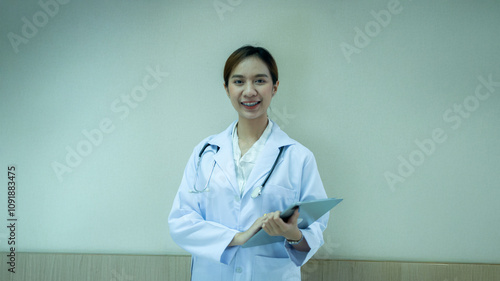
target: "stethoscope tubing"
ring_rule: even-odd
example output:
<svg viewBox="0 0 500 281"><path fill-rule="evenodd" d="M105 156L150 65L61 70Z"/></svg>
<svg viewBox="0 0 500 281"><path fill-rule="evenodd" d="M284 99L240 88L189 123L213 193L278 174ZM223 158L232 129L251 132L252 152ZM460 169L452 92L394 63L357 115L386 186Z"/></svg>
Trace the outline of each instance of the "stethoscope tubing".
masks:
<svg viewBox="0 0 500 281"><path fill-rule="evenodd" d="M202 147L198 156L198 160L196 168L195 179L193 186L193 190L188 192L192 193L196 193L209 192L208 186L214 170L216 164L215 159L212 167L210 175L204 187L201 191L196 188L196 184L198 177L199 168L201 161L203 155L206 149L211 144L207 143ZM284 149L284 146L279 148L279 153L270 171L261 186L256 187L252 193L252 198L256 198L256 197L260 196L267 182L274 171L277 164ZM220 147L218 145L217 148L214 154L215 154L219 151Z"/></svg>
<svg viewBox="0 0 500 281"><path fill-rule="evenodd" d="M284 147L283 146L279 148L280 150L278 155L269 173L264 181L261 186L256 187L252 193L252 198L255 198L261 195L264 188L266 184L273 172L278 162L283 151Z"/></svg>
<svg viewBox="0 0 500 281"><path fill-rule="evenodd" d="M211 144L207 143L206 143L200 151L200 152L198 156L197 166L196 164L195 180L193 186L193 190L189 191L191 193L196 193L209 192L208 186L214 170L216 164L215 159L211 170L211 171L210 175L203 189L204 190L198 190L196 187L196 183L198 179L199 168L200 166L202 157L206 149ZM214 154L218 152L220 148L218 145L217 148Z"/></svg>
<svg viewBox="0 0 500 281"><path fill-rule="evenodd" d="M271 169L269 174L267 176L262 185L262 190L273 172L276 166L283 151L284 147L283 146L279 148L280 150L278 155Z"/></svg>

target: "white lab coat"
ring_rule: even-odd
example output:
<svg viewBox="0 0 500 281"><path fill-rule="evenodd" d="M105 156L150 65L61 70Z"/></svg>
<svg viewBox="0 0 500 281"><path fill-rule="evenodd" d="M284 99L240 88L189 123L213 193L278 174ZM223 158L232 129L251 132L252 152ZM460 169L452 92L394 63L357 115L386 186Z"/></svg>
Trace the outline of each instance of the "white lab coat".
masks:
<svg viewBox="0 0 500 281"><path fill-rule="evenodd" d="M300 280L300 267L307 262L323 243L323 233L328 221L328 213L302 232L311 249L308 253L296 250L285 241L256 247L244 248L240 246L228 247L235 234L247 230L255 220L266 213L285 209L295 202L326 198L326 194L318 172L314 156L307 148L289 137L274 123L269 138L259 155L241 196L235 172L232 143L233 122L226 130L219 134L207 138L196 146L185 169L184 175L168 219L170 233L174 241L184 249L192 254L192 280L214 281L239 280L275 281L280 280ZM254 199L250 196L255 186L260 186L269 173L282 145L285 148L272 174L266 184L260 196ZM196 166L201 149L206 142L210 144L201 160L196 184L195 182ZM198 190L202 191L212 172L207 192L193 193L195 183ZM220 150L216 151L218 145Z"/></svg>

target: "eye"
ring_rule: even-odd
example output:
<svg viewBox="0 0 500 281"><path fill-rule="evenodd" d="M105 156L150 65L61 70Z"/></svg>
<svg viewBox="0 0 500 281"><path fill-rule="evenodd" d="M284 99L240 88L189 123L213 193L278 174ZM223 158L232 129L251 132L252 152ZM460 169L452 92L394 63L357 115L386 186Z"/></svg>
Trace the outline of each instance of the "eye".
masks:
<svg viewBox="0 0 500 281"><path fill-rule="evenodd" d="M241 80L233 80L233 83L239 85L239 84L243 84L243 81Z"/></svg>
<svg viewBox="0 0 500 281"><path fill-rule="evenodd" d="M257 80L256 81L257 84L262 84L266 83L266 80L262 79L259 79Z"/></svg>

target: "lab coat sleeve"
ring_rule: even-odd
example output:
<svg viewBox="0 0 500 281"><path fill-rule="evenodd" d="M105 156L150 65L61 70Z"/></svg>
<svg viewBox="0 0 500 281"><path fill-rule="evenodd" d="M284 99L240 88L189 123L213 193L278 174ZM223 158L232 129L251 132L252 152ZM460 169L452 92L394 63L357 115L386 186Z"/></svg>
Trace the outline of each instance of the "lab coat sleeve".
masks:
<svg viewBox="0 0 500 281"><path fill-rule="evenodd" d="M304 252L296 250L284 240L285 247L291 260L298 266L304 265L318 250L324 243L323 236L323 231L326 229L329 217L329 212L305 229L301 229L302 233L310 248L309 252ZM310 152L304 163L302 171L300 196L299 200L300 202L327 198L317 167L315 159L312 153Z"/></svg>
<svg viewBox="0 0 500 281"><path fill-rule="evenodd" d="M218 223L207 221L202 217L197 198L199 194L189 192L194 186L196 164L198 159L198 153L202 146L198 145L191 156L186 168L178 191L175 197L171 211L168 219L169 229L172 239L181 247L193 255L210 259L222 263L229 264L239 247L228 247L228 245L238 231L229 228Z"/></svg>

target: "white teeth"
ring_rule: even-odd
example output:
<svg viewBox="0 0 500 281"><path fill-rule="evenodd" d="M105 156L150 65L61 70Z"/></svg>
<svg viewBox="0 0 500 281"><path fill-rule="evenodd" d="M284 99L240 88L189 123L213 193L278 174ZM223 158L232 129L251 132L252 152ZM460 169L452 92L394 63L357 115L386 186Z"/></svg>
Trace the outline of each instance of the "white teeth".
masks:
<svg viewBox="0 0 500 281"><path fill-rule="evenodd" d="M251 107L252 106L254 106L258 104L260 102L256 102L252 103L242 103L243 105Z"/></svg>

